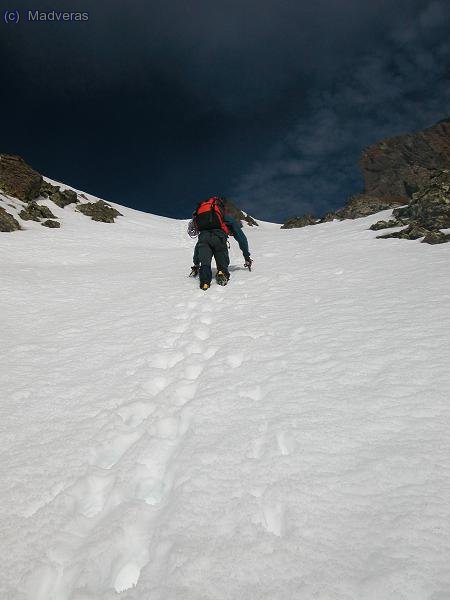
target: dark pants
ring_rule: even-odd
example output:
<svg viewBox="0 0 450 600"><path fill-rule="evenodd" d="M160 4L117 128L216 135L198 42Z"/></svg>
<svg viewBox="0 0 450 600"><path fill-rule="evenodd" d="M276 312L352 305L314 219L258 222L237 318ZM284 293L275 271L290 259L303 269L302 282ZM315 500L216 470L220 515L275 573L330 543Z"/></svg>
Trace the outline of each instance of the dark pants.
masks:
<svg viewBox="0 0 450 600"><path fill-rule="evenodd" d="M216 261L217 271L223 271L228 277L229 256L227 242L227 235L221 230L215 229L208 231L200 231L198 241L198 252L200 263L200 284L211 283L212 275L211 264L213 255Z"/></svg>

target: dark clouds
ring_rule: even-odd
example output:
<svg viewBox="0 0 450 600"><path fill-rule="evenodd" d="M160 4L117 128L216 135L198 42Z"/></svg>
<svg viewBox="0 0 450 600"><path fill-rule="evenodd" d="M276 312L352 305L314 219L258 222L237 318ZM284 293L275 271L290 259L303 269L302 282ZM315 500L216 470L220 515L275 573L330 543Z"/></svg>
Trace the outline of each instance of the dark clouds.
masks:
<svg viewBox="0 0 450 600"><path fill-rule="evenodd" d="M446 90L440 78L449 55L443 23L446 10L444 1L399 0L395 3L379 0L365 3L358 0L305 2L297 0L277 1L127 1L111 0L103 6L80 0L75 9L90 12L90 22L61 24L23 23L2 28L2 80L8 79L9 96L3 99L5 112L10 116L3 135L3 150L18 152L47 174L117 201L162 214L188 216L192 202L206 194L234 192L245 207L262 217L280 219L307 208L319 212L335 206L360 184L354 166L360 147L381 137L427 125L445 115ZM58 3L58 10L75 10L66 0ZM55 7L42 3L33 9L51 10ZM19 1L18 8L29 9L29 3Z"/></svg>
<svg viewBox="0 0 450 600"><path fill-rule="evenodd" d="M430 3L413 18L387 30L384 42L350 62L347 68L340 69L328 84L311 91L308 96L308 107L287 135L270 149L266 158L256 164L238 181L234 191L238 199L247 200L248 209L271 218L276 214L280 220L290 211L294 214L309 212L320 214L342 205L350 194L363 189L357 162L362 148L386 137L429 126L449 113L450 105L449 67L450 47L448 36L448 5L443 0Z"/></svg>

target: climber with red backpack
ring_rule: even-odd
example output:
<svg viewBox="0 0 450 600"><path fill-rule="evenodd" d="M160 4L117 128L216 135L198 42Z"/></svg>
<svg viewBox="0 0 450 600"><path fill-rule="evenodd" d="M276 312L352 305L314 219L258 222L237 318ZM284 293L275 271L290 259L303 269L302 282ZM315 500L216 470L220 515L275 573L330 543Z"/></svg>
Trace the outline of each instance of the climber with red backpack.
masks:
<svg viewBox="0 0 450 600"><path fill-rule="evenodd" d="M188 232L191 237L198 237L193 259L194 264L189 275L196 277L199 273L200 283L200 288L206 291L210 286L212 278L211 262L214 255L217 267L216 282L220 285L226 285L230 277L229 269L228 235L234 236L238 242L245 259L245 265L250 271L252 262L248 246L248 241L239 224L231 215L226 213L225 201L219 197L212 197L207 200L199 203L188 226Z"/></svg>

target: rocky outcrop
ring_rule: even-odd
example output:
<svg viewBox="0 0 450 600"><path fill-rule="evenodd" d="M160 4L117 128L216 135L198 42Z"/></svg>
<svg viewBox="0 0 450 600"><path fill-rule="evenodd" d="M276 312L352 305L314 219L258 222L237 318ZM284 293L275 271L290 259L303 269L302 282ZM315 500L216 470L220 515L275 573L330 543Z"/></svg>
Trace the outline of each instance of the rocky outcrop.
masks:
<svg viewBox="0 0 450 600"><path fill-rule="evenodd" d="M396 232L385 234L381 236L377 236L378 239L396 238L402 239L415 240L425 236L430 232L428 230L416 224L412 224L406 228Z"/></svg>
<svg viewBox="0 0 450 600"><path fill-rule="evenodd" d="M432 231L428 233L427 233L422 241L424 243L433 244L431 245L436 244L445 243L450 241L450 234L445 234L444 232L438 231Z"/></svg>
<svg viewBox="0 0 450 600"><path fill-rule="evenodd" d="M116 216L122 216L120 212L113 208L103 201L100 200L94 203L86 203L80 204L77 208L77 210L87 216L90 216L94 221L98 221L108 223L113 223Z"/></svg>
<svg viewBox="0 0 450 600"><path fill-rule="evenodd" d="M396 227L401 226L406 224L406 222L398 219L390 219L389 221L381 220L370 226L369 229L374 231Z"/></svg>
<svg viewBox="0 0 450 600"><path fill-rule="evenodd" d="M18 199L24 202L28 202L38 197L40 192L40 188L43 180L41 175L30 167L21 157L13 155L0 154L0 187L5 193Z"/></svg>
<svg viewBox="0 0 450 600"><path fill-rule="evenodd" d="M77 193L75 191L68 189L61 191L60 186L55 186L47 181L43 181L40 190L40 195L44 197L48 197L53 202L61 208L65 208L67 205L79 202Z"/></svg>
<svg viewBox="0 0 450 600"><path fill-rule="evenodd" d="M4 208L0 207L0 232L10 232L22 229L21 228L19 222L10 214Z"/></svg>
<svg viewBox="0 0 450 600"><path fill-rule="evenodd" d="M322 219L316 219L311 215L289 219L281 228L301 227L334 220L353 219L367 216L384 210L393 209L395 219L376 223L370 227L375 230L407 224L415 225L402 233L388 234L389 237L416 239L417 227L427 231L434 231L447 227L447 215L442 196L445 192L444 187L437 191L435 178L450 170L450 119L444 119L431 127L415 133L393 137L372 145L365 149L360 160L365 186L363 193L352 196L343 208L326 214ZM442 236L430 236L426 239L438 239L442 242Z"/></svg>
<svg viewBox="0 0 450 600"><path fill-rule="evenodd" d="M405 204L407 200L397 196L388 196L390 195L378 196L366 193L364 194L359 194L352 197L350 199L344 208L340 209L335 212L336 217L341 220L348 219L352 219L369 216L369 215L398 206L401 206Z"/></svg>
<svg viewBox="0 0 450 600"><path fill-rule="evenodd" d="M250 216L245 213L234 204L230 199L226 198L225 200L226 212L236 220L242 225L242 221L244 221L250 226L258 226L258 223Z"/></svg>
<svg viewBox="0 0 450 600"><path fill-rule="evenodd" d="M80 198L87 200L86 196L69 189L61 189L60 185L55 185L43 179L41 175L35 171L19 156L0 154L0 190L25 204L19 214L20 218L26 221L35 221L48 228L59 228L61 225L57 218L47 206L38 204L35 200L40 197L49 199L62 209L73 203L78 205L78 211L90 217L94 220L109 223L113 223L116 217L121 215L118 211L110 206L104 201L80 203ZM3 208L0 208L0 232L12 231L21 229L19 222ZM242 218L248 219L242 212Z"/></svg>
<svg viewBox="0 0 450 600"><path fill-rule="evenodd" d="M310 214L308 214L301 216L293 217L287 220L281 227L283 229L299 228L304 227L310 225L314 225L318 222L317 218Z"/></svg>
<svg viewBox="0 0 450 600"><path fill-rule="evenodd" d="M78 203L77 193L71 190L65 190L63 191L56 191L50 195L50 200L59 206L59 207L64 208L68 205L74 203Z"/></svg>
<svg viewBox="0 0 450 600"><path fill-rule="evenodd" d="M43 218L48 219L54 219L56 218L48 207L39 205L35 201L31 201L19 214L20 218L24 220L28 220L39 221Z"/></svg>
<svg viewBox="0 0 450 600"><path fill-rule="evenodd" d="M50 220L46 220L46 221L41 223L41 225L50 228L60 228L61 226L61 225L58 221Z"/></svg>
<svg viewBox="0 0 450 600"><path fill-rule="evenodd" d="M412 199L407 206L395 209L393 213L394 219L387 222L379 222L371 226L371 229L382 229L381 224L386 223L387 228L404 224L409 224L406 228L400 231L377 237L386 238L417 239L424 236L424 242L432 244L445 242L449 241L449 236L439 230L450 228L450 170L444 170L433 177L422 186L418 191L414 193Z"/></svg>
<svg viewBox="0 0 450 600"><path fill-rule="evenodd" d="M406 206L393 211L393 216L402 219L406 219L410 222L418 223L429 230L436 229L450 228L450 170L444 170L433 177L428 181L414 194L410 203Z"/></svg>
<svg viewBox="0 0 450 600"><path fill-rule="evenodd" d="M431 127L414 133L392 137L365 149L360 160L360 164L365 184L365 193L375 196L395 196L410 200L413 194L426 185L432 175L439 171L450 169L450 119L444 119Z"/></svg>

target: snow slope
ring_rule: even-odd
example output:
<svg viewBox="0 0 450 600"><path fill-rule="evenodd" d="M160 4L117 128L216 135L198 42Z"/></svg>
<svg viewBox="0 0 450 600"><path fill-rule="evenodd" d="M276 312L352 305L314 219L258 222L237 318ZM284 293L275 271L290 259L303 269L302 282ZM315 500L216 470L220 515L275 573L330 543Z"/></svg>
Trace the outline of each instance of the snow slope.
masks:
<svg viewBox="0 0 450 600"><path fill-rule="evenodd" d="M36 223L27 224L28 231L0 235L2 282L0 293L1 529L0 598L19 600L449 600L450 572L449 245L432 246L400 240L377 240L367 225L387 215L291 230L268 224L246 229L255 262L253 273L246 272L236 242L231 241L232 277L229 285L202 292L188 275L194 242L186 236L186 223L116 207L125 215L113 225L96 223L67 209L51 208L65 219L61 230L47 230Z"/></svg>

